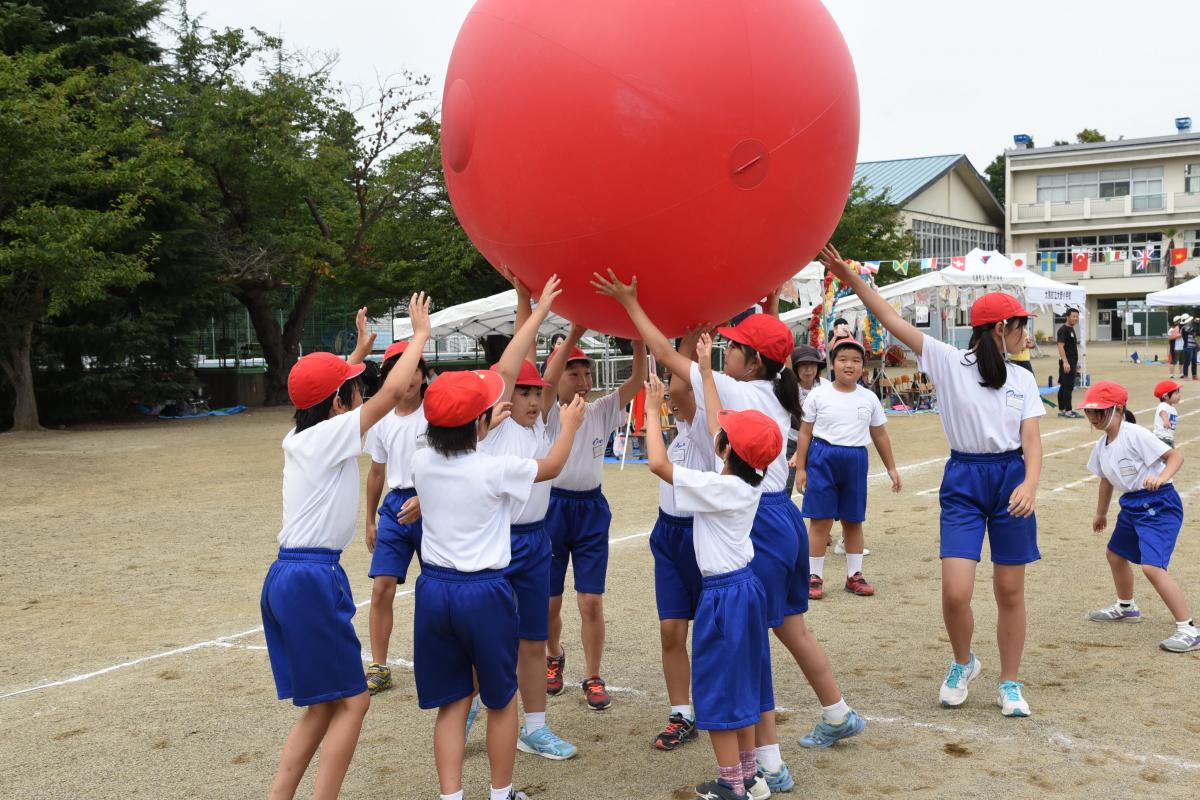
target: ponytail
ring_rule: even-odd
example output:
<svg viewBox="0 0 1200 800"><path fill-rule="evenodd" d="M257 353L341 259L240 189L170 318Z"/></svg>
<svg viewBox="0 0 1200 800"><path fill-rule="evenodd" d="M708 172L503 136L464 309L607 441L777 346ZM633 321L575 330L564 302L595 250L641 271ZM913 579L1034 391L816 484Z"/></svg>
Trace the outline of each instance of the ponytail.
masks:
<svg viewBox="0 0 1200 800"><path fill-rule="evenodd" d="M1131 412L1127 406L1124 410L1124 420L1127 422L1136 424L1136 418L1133 412Z"/></svg>
<svg viewBox="0 0 1200 800"><path fill-rule="evenodd" d="M1004 354L997 345L992 334L996 324L986 324L973 327L967 350L974 357L974 361L964 361L965 364L976 364L980 375L980 385L996 390L1002 389L1007 379L1008 367ZM1005 333L1017 327L1025 327L1025 318L1017 318L1006 322Z"/></svg>

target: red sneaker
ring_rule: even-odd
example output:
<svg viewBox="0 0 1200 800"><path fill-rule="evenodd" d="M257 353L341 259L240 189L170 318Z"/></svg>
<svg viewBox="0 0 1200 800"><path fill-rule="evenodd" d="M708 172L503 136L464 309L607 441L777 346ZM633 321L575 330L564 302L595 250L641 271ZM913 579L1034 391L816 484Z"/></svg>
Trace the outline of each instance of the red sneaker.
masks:
<svg viewBox="0 0 1200 800"><path fill-rule="evenodd" d="M814 575L810 577L810 581L809 600L816 600L823 599L824 595L823 588L823 578Z"/></svg>
<svg viewBox="0 0 1200 800"><path fill-rule="evenodd" d="M858 572L846 579L845 590L859 596L873 596L875 592L874 588L867 582L861 572Z"/></svg>
<svg viewBox="0 0 1200 800"><path fill-rule="evenodd" d="M589 706L593 710L600 711L608 708L611 704L611 698L606 689L605 682L598 676L594 676L582 682L582 688Z"/></svg>
<svg viewBox="0 0 1200 800"><path fill-rule="evenodd" d="M547 685L546 690L548 695L558 696L564 691L565 687L563 674L565 666L565 649L559 657L547 657Z"/></svg>

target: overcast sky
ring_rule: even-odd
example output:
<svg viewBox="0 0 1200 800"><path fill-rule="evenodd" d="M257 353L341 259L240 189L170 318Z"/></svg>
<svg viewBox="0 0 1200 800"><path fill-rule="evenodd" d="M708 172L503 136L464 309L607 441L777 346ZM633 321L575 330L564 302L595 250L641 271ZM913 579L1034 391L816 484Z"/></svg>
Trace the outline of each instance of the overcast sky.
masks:
<svg viewBox="0 0 1200 800"><path fill-rule="evenodd" d="M1072 140L1081 127L1096 127L1110 138L1172 134L1176 116L1192 116L1200 130L1200 0L1090 0L1086 3L1043 0L825 0L845 36L856 65L862 105L859 161L965 152L981 172L998 151L1011 146L1013 133L1029 133L1042 146L1057 138ZM334 74L340 81L369 87L404 68L429 75L438 98L457 31L473 2L465 0L189 0L189 10L214 28L254 26L283 37L293 47L307 51L334 51L341 57Z"/></svg>

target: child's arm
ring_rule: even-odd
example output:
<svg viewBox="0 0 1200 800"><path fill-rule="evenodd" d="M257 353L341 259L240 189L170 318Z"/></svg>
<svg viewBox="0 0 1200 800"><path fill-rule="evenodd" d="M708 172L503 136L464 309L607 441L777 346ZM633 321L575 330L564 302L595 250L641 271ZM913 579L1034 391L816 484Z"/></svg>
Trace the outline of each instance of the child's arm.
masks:
<svg viewBox="0 0 1200 800"><path fill-rule="evenodd" d="M712 340L708 333L702 333L697 343L697 360L703 384L704 394L704 403L706 415L704 422L709 437L715 438L719 429L719 413L723 409L713 374L711 362Z"/></svg>
<svg viewBox="0 0 1200 800"><path fill-rule="evenodd" d="M423 292L412 295L409 305L409 312L413 333L410 344L391 371L378 392L363 404L360 411L361 434L365 433L395 407L416 371L423 354L424 345L431 335L429 316L430 299Z"/></svg>
<svg viewBox="0 0 1200 800"><path fill-rule="evenodd" d="M657 375L651 375L645 386L646 392L645 415L646 447L650 471L655 475L668 483L673 483L673 466L668 458L666 446L662 436L658 410L662 404L664 396L664 387Z"/></svg>
<svg viewBox="0 0 1200 800"><path fill-rule="evenodd" d="M386 477L386 465L372 461L368 474L366 491L367 507L365 540L368 551L373 553L377 534L377 513Z"/></svg>
<svg viewBox="0 0 1200 800"><path fill-rule="evenodd" d="M613 298L624 307L644 343L656 360L673 373L690 374L691 361L675 350L671 343L654 324L645 313L637 299L637 280L634 276L629 284L623 284L609 268L607 279L594 272L592 284L597 290L598 294L606 295Z"/></svg>
<svg viewBox="0 0 1200 800"><path fill-rule="evenodd" d="M849 267L832 244L828 244L818 256L825 269L836 276L842 284L852 288L868 310L879 320L884 327L918 356L922 355L924 334L901 317L890 304Z"/></svg>
<svg viewBox="0 0 1200 800"><path fill-rule="evenodd" d="M672 371L669 386L669 391L675 405L679 411L679 418L689 424L693 423L697 406L690 381L690 374L683 374ZM695 355L697 342L702 331L700 327L689 328L680 342L678 352L691 360Z"/></svg>
<svg viewBox="0 0 1200 800"><path fill-rule="evenodd" d="M506 266L502 266L501 273L514 288L517 297L515 311L514 333L533 315L532 298L528 289ZM536 335L526 358L536 365Z"/></svg>
<svg viewBox="0 0 1200 800"><path fill-rule="evenodd" d="M1170 417L1168 412L1164 411L1159 411L1159 417L1164 428L1170 429Z"/></svg>
<svg viewBox="0 0 1200 800"><path fill-rule="evenodd" d="M354 350L347 359L348 364L361 364L371 352L376 338L376 334L368 332L366 324L366 307L361 307L356 314L356 329L357 333L356 346Z"/></svg>
<svg viewBox="0 0 1200 800"><path fill-rule="evenodd" d="M646 381L647 371L646 346L643 341L635 340L633 344L632 369L630 377L618 387L618 396L620 405L624 407L633 400Z"/></svg>
<svg viewBox="0 0 1200 800"><path fill-rule="evenodd" d="M560 413L560 432L546 456L537 460L537 472L533 482L549 481L558 476L565 465L574 441L575 434L582 422L587 404L581 397L576 396L569 405L563 407Z"/></svg>
<svg viewBox="0 0 1200 800"><path fill-rule="evenodd" d="M1110 505L1113 492L1113 486L1106 478L1101 477L1099 482L1098 501L1092 524L1093 533L1100 533L1106 530L1107 526L1107 512Z"/></svg>
<svg viewBox="0 0 1200 800"><path fill-rule="evenodd" d="M565 339L554 352L546 366L543 378L549 385L543 392L543 417L547 415L553 404L557 402L558 384L565 370L571 352L587 329L575 323Z"/></svg>
<svg viewBox="0 0 1200 800"><path fill-rule="evenodd" d="M902 485L901 479L895 465L890 439L885 425L869 427L871 438L892 482L892 492L900 492Z"/></svg>
<svg viewBox="0 0 1200 800"><path fill-rule="evenodd" d="M1155 490L1160 488L1164 485L1178 472L1184 461L1184 457L1177 449L1171 448L1161 456L1166 465L1160 475L1147 477L1144 483L1144 487L1149 490Z"/></svg>
<svg viewBox="0 0 1200 800"><path fill-rule="evenodd" d="M497 372L505 379L505 398L510 395L521 366L531 347L535 345L538 330L550 312L551 306L555 298L561 294L560 282L556 275L552 275L547 281L538 300L537 307L523 321L519 302L517 311L519 326L503 352L497 366Z"/></svg>
<svg viewBox="0 0 1200 800"><path fill-rule="evenodd" d="M796 491L801 494L805 493L807 480L806 470L807 454L813 438L813 431L814 423L802 421L798 433L797 444L793 459L796 471L795 486Z"/></svg>
<svg viewBox="0 0 1200 800"><path fill-rule="evenodd" d="M1038 417L1029 417L1022 421L1020 429L1026 476L1024 481L1015 488L1010 498L1008 509L1011 515L1021 517L1028 517L1034 513L1038 485L1040 478L1043 451Z"/></svg>
<svg viewBox="0 0 1200 800"><path fill-rule="evenodd" d="M763 305L763 313L778 318L779 316L779 305L780 291L782 287L777 287L766 295Z"/></svg>

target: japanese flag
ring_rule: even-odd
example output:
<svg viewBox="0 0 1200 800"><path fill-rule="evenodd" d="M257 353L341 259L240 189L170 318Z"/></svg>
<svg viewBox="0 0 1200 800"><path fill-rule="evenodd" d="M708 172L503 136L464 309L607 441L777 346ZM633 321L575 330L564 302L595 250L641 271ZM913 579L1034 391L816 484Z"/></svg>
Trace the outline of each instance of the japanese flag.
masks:
<svg viewBox="0 0 1200 800"><path fill-rule="evenodd" d="M1026 254L1024 253L1013 253L1008 256L1009 259L1016 268L1023 269L1027 267Z"/></svg>

